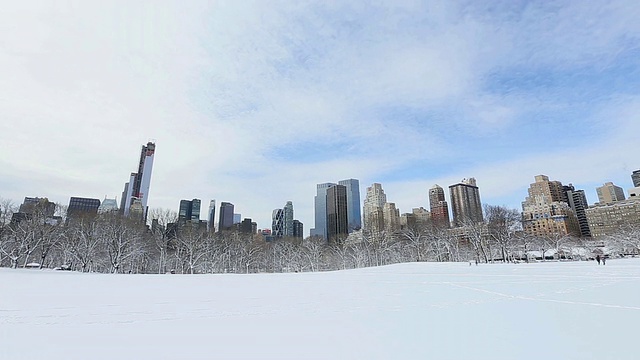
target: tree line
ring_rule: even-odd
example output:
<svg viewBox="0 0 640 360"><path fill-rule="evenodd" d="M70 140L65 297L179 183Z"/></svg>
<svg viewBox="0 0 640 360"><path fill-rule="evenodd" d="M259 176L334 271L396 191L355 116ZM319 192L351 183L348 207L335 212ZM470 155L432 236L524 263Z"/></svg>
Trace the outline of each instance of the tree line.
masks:
<svg viewBox="0 0 640 360"><path fill-rule="evenodd" d="M15 208L9 201L3 200L0 204L0 266L16 268L32 266L89 272L112 273L242 273L323 271L378 266L396 263L429 261L438 262L468 261L477 263L527 261L534 259L585 259L596 253L605 245L610 253L636 255L640 253L640 226L622 226L620 232L601 241L564 236L533 237L522 232L519 211L499 206L484 206L486 222L477 224L470 222L460 229L440 229L427 224L410 224L401 230L372 233L363 232L329 241L316 237L300 238L283 238L268 242L260 235L235 231L211 232L188 223L180 227L178 232L166 232L166 226L177 221L177 214L171 210L153 209L148 217L157 220L157 226L150 227L115 213L109 213L65 219L56 224L37 212L19 222L10 222Z"/></svg>

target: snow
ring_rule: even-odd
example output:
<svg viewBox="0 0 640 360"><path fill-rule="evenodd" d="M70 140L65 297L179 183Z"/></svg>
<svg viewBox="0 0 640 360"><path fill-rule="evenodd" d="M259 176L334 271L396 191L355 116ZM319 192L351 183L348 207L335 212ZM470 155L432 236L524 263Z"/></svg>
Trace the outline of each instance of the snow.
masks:
<svg viewBox="0 0 640 360"><path fill-rule="evenodd" d="M640 259L612 259L604 266L591 262L543 262L524 264L412 263L373 268L322 273L185 275L113 275L52 271L0 269L0 359L17 359L341 359L638 359L637 328L640 324Z"/></svg>

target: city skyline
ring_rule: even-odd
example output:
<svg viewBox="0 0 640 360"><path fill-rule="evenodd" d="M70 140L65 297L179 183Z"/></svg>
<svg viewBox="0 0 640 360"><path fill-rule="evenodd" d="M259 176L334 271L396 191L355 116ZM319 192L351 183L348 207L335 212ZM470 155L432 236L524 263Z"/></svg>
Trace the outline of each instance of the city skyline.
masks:
<svg viewBox="0 0 640 360"><path fill-rule="evenodd" d="M402 213L428 204L428 190L435 184L447 187L472 174L479 181L483 203L519 208L532 178L539 173L584 190L589 204L597 202L596 188L609 181L627 190L633 187L629 175L640 167L633 151L640 128L640 73L638 69L639 7L629 0L605 4L510 2L490 5L453 2L419 2L408 4L251 3L188 2L139 3L124 7L117 3L88 3L80 1L66 4L11 2L0 15L0 63L6 75L0 86L0 113L4 114L0 141L7 156L0 158L0 195L19 204L24 197L39 196L64 205L73 197L121 199L122 185L136 168L140 144L158 143L148 207L174 209L181 199L226 200L266 229L273 209L289 199L296 205L296 217L309 229L314 227L314 185L326 179L359 179L363 186L379 182Z"/></svg>

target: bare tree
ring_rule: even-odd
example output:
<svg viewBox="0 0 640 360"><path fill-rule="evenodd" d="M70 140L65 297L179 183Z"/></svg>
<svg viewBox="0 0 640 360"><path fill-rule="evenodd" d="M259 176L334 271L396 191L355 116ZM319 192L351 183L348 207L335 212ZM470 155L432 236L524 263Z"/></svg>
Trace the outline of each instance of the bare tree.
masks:
<svg viewBox="0 0 640 360"><path fill-rule="evenodd" d="M402 237L407 241L410 247L414 250L415 256L415 261L419 262L425 260L425 255L427 248L427 240L428 238L426 228L422 226L410 226L401 232Z"/></svg>
<svg viewBox="0 0 640 360"><path fill-rule="evenodd" d="M325 266L322 265L325 254L327 247L327 243L320 237L313 236L304 240L302 246L302 250L308 260L312 272L318 271Z"/></svg>
<svg viewBox="0 0 640 360"><path fill-rule="evenodd" d="M123 263L132 259L140 255L142 251L141 241L142 237L141 230L141 225L130 219L121 217L117 214L103 214L100 218L99 236L108 255L111 273L117 273L121 271Z"/></svg>
<svg viewBox="0 0 640 360"><path fill-rule="evenodd" d="M508 208L504 206L494 206L485 204L484 207L485 220L487 224L490 238L497 246L503 262L512 261L512 251L516 244L515 239L516 234L522 230L521 215L517 210Z"/></svg>
<svg viewBox="0 0 640 360"><path fill-rule="evenodd" d="M201 229L195 224L188 223L180 228L175 239L176 249L175 254L181 263L181 267L183 270L185 265L189 274L193 274L197 272L197 268L200 264L207 256L210 248L208 245L208 238L205 230Z"/></svg>
<svg viewBox="0 0 640 360"><path fill-rule="evenodd" d="M149 216L152 220L151 236L154 246L155 251L157 251L157 265L158 273L166 273L166 266L170 239L173 234L173 229L169 229L173 224L177 224L178 218L177 212L167 209L155 208L150 211Z"/></svg>

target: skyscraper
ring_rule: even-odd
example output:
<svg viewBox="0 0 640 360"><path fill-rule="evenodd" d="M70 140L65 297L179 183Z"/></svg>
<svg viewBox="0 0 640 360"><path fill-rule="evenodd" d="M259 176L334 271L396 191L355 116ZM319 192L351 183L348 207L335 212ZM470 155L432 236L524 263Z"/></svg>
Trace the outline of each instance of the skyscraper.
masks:
<svg viewBox="0 0 640 360"><path fill-rule="evenodd" d="M234 224L233 219L234 221L234 204L227 202L221 202L220 208L219 219L218 231L230 230Z"/></svg>
<svg viewBox="0 0 640 360"><path fill-rule="evenodd" d="M392 233L400 229L400 218L399 209L397 209L395 203L386 202L383 207L383 214L385 230L389 233Z"/></svg>
<svg viewBox="0 0 640 360"><path fill-rule="evenodd" d="M586 213L586 209L588 209L588 205L586 197L584 190L576 190L572 184L564 187L567 193L568 203L570 207L575 213L577 218L580 231L580 235L583 237L589 237L591 236L587 217Z"/></svg>
<svg viewBox="0 0 640 360"><path fill-rule="evenodd" d="M294 237L294 228L293 224L294 218L294 214L293 205L291 201L287 201L287 202L283 209L283 235L286 237Z"/></svg>
<svg viewBox="0 0 640 360"><path fill-rule="evenodd" d="M476 185L476 181L473 177L468 179L463 179L460 183L449 186L453 217L453 226L457 227L469 224L474 224L481 223L483 220L482 207L479 193L479 189Z"/></svg>
<svg viewBox="0 0 640 360"><path fill-rule="evenodd" d="M348 219L349 233L361 229L362 225L362 221L359 184L359 180L355 179L348 179L344 180L340 180L337 184L346 186L347 198L347 205Z"/></svg>
<svg viewBox="0 0 640 360"><path fill-rule="evenodd" d="M334 183L325 183L321 184L317 184L317 193L314 198L315 222L315 228L311 230L311 236L318 236L327 239L327 220L326 216L327 212L327 206L326 202L327 198L327 189L332 186L337 185Z"/></svg>
<svg viewBox="0 0 640 360"><path fill-rule="evenodd" d="M129 216L130 212L130 208L135 199L139 200L143 210L143 216L146 221L146 215L148 211L148 201L151 176L155 151L155 143L149 142L141 147L140 159L138 165L138 173L131 173L130 180L125 186L126 197L124 201L123 211L125 216Z"/></svg>
<svg viewBox="0 0 640 360"><path fill-rule="evenodd" d="M272 233L271 231L272 236L276 237L277 238L282 238L284 235L284 213L283 209L274 209L272 212Z"/></svg>
<svg viewBox="0 0 640 360"><path fill-rule="evenodd" d="M613 184L612 182L606 182L603 186L595 188L599 199L599 203L610 203L618 201L625 200L624 192L622 188Z"/></svg>
<svg viewBox="0 0 640 360"><path fill-rule="evenodd" d="M347 195L346 186L342 185L333 185L327 189L326 202L326 217L327 227L326 232L328 241L339 241L341 236L345 236L349 233L348 222L347 199Z"/></svg>
<svg viewBox="0 0 640 360"><path fill-rule="evenodd" d="M381 184L377 183L373 183L370 187L367 187L363 208L364 224L364 230L369 234L381 232L384 228L384 216L383 209L384 205L387 201L387 199Z"/></svg>
<svg viewBox="0 0 640 360"><path fill-rule="evenodd" d="M214 225L215 219L215 215L216 201L215 199L210 201L210 203L208 213L208 230L212 232L215 231L215 223Z"/></svg>
<svg viewBox="0 0 640 360"><path fill-rule="evenodd" d="M303 230L304 232L304 228L303 223L298 220L293 220L293 237L298 238L302 238L304 237Z"/></svg>
<svg viewBox="0 0 640 360"><path fill-rule="evenodd" d="M200 219L199 215L201 207L201 199L194 199L192 200L180 200L180 207L178 215L179 222L182 224L187 223L185 222L199 223Z"/></svg>
<svg viewBox="0 0 640 360"><path fill-rule="evenodd" d="M71 197L69 203L67 210L67 218L70 219L78 217L96 215L101 203L99 199L76 197Z"/></svg>
<svg viewBox="0 0 640 360"><path fill-rule="evenodd" d="M450 221L448 209L448 205L445 199L445 196L443 188L436 184L429 191L429 197L431 218L433 226L439 227L448 228L450 224Z"/></svg>

